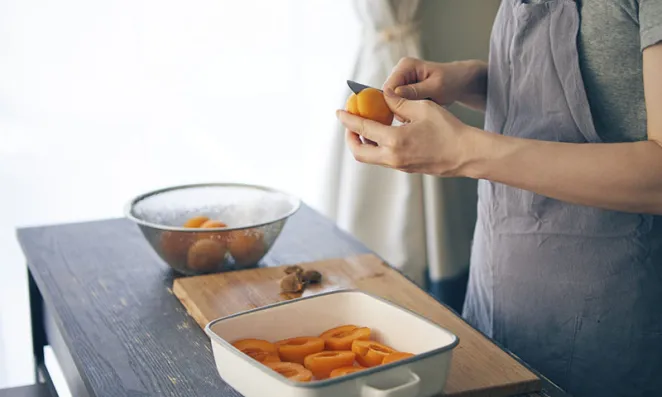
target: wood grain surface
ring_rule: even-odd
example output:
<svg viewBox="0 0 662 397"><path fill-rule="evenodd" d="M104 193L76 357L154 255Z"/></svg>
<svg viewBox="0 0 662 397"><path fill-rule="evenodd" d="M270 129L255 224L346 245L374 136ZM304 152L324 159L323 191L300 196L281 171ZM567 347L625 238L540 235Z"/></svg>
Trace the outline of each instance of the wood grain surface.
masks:
<svg viewBox="0 0 662 397"><path fill-rule="evenodd" d="M445 392L446 396L485 397L496 397L511 396L540 390L541 382L537 376L470 326L454 313L439 303L395 270L385 264L371 253L347 258L325 260L300 264L306 269L313 269L323 273L323 283L306 289L302 295L311 295L331 290L346 288L356 288L382 297L422 315L455 333L461 340L455 351ZM280 294L279 280L285 275L282 267L272 267L234 272L177 279L174 283L173 291L202 329L214 319L242 311L293 298L297 296Z"/></svg>

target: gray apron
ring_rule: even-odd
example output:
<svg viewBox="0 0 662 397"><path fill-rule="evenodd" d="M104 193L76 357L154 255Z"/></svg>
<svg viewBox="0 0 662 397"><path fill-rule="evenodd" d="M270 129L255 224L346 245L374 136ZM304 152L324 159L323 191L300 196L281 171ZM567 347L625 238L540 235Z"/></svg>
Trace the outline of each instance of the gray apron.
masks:
<svg viewBox="0 0 662 397"><path fill-rule="evenodd" d="M644 214L624 213L571 204L482 179L479 183L478 219L475 232L469 285L463 314L467 321L502 344L548 378L575 396L662 396L662 217ZM577 41L580 14L573 0L558 0L527 2L520 0L503 0L493 28L489 61L486 130L505 135L557 142L596 143L602 142L595 130L578 62Z"/></svg>

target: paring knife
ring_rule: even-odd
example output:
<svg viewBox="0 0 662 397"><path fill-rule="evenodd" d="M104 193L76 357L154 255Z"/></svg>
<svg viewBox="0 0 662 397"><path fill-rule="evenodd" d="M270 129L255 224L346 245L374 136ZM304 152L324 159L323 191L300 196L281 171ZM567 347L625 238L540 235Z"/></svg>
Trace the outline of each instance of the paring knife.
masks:
<svg viewBox="0 0 662 397"><path fill-rule="evenodd" d="M351 80L347 80L347 83L350 89L356 94L367 88L374 88ZM428 97L421 99L424 100L433 100L429 97ZM383 90L379 89L377 89L378 91L383 92Z"/></svg>
<svg viewBox="0 0 662 397"><path fill-rule="evenodd" d="M361 84L351 80L347 80L347 83L350 89L356 94L367 88L372 88L372 87ZM380 89L377 89L381 92L384 92Z"/></svg>

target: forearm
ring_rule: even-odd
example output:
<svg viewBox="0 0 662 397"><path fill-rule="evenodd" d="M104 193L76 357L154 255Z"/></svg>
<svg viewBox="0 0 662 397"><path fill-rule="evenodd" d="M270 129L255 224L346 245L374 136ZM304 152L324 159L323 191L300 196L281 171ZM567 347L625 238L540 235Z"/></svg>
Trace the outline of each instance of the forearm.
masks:
<svg viewBox="0 0 662 397"><path fill-rule="evenodd" d="M478 130L477 134L469 134L467 162L461 173L472 178L485 179L534 192L541 195L572 203L626 212L662 214L662 144L654 141L608 144L581 144L550 142L509 137Z"/></svg>
<svg viewBox="0 0 662 397"><path fill-rule="evenodd" d="M486 107L487 97L488 65L486 62L478 60L470 60L458 62L464 70L465 76L467 80L466 93L458 98L457 102L466 107L483 112L485 111Z"/></svg>

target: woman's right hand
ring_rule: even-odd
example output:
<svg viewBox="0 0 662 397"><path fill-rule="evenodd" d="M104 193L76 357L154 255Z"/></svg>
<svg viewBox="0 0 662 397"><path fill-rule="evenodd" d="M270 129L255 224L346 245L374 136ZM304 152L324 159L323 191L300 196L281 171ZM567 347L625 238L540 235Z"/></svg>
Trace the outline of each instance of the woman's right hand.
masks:
<svg viewBox="0 0 662 397"><path fill-rule="evenodd" d="M447 106L457 102L474 109L484 111L485 109L487 86L487 64L481 61L473 60L444 63L429 62L413 58L403 58L397 64L384 84L383 89L392 89L400 96L410 100L430 99L442 106Z"/></svg>

